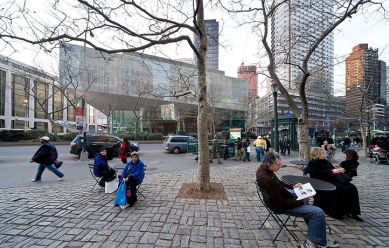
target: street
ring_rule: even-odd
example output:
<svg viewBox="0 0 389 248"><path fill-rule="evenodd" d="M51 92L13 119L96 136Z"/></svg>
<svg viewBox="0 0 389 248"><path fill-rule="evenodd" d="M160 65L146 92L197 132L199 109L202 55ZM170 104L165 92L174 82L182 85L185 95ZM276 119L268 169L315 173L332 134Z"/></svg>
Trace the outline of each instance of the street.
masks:
<svg viewBox="0 0 389 248"><path fill-rule="evenodd" d="M47 184L58 183L57 178L53 173L47 170L44 171L41 182L33 183L30 180L34 178L37 170L38 164L29 162L32 157L40 145L34 146L10 146L0 147L0 188L4 188L30 186L35 186L38 184ZM197 155L184 153L176 154L170 153L163 150L162 144L140 144L140 149L139 154L140 158L147 166L147 174L152 173L181 171L197 169L197 164L194 159ZM70 145L57 145L56 147L59 155L57 159L63 161L63 165L59 170L65 174L64 181L69 182L77 182L81 180L88 180L92 179L88 167L88 163L93 163L93 158L85 162L80 162L77 156L69 153ZM212 163L210 167L232 166L237 164L231 159L226 161L222 160L223 164ZM109 160L108 164L112 167L123 162L115 156L113 160ZM255 159L252 155L251 164Z"/></svg>

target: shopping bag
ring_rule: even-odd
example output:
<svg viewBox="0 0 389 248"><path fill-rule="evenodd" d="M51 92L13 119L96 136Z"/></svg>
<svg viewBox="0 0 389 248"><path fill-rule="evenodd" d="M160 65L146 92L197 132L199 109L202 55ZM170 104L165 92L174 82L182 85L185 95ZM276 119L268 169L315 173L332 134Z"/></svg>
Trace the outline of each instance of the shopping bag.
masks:
<svg viewBox="0 0 389 248"><path fill-rule="evenodd" d="M62 161L56 160L54 161L54 165L57 169L60 168L63 163Z"/></svg>
<svg viewBox="0 0 389 248"><path fill-rule="evenodd" d="M119 205L126 205L127 196L126 195L127 192L126 187L126 183L123 179L116 193L115 199L114 200L114 204Z"/></svg>
<svg viewBox="0 0 389 248"><path fill-rule="evenodd" d="M273 148L269 147L271 148L268 148L268 152L273 152Z"/></svg>
<svg viewBox="0 0 389 248"><path fill-rule="evenodd" d="M105 182L105 191L106 195L108 192L108 194L112 193L118 189L118 181L115 179L109 182Z"/></svg>

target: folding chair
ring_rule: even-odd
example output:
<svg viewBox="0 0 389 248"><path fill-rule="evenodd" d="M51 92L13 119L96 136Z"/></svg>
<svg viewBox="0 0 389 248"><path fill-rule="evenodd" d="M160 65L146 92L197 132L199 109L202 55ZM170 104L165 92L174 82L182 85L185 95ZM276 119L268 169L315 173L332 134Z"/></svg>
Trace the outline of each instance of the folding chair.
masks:
<svg viewBox="0 0 389 248"><path fill-rule="evenodd" d="M265 189L263 189L258 186L256 180L255 183L258 195L261 202L267 210L269 213L266 218L263 222L259 229L261 229L270 216L272 216L280 228L280 229L272 241L274 245L275 241L279 235L283 228L285 228L294 239L297 243L297 239L287 227L286 224L288 220L289 220L291 216L286 215L287 217L286 219L282 219L278 214L274 213L271 207L271 201L270 196ZM265 202L269 202L269 208L265 203Z"/></svg>
<svg viewBox="0 0 389 248"><path fill-rule="evenodd" d="M90 190L93 191L93 189L94 189L97 184L98 186L98 184L101 179L101 177L96 176L93 172L95 165L96 164L88 164L90 172L90 173L95 180L96 181L92 189ZM99 185L100 186L99 193L103 187Z"/></svg>
<svg viewBox="0 0 389 248"><path fill-rule="evenodd" d="M136 187L136 192L141 195L145 198L145 196L141 193L139 189L140 189L141 184L138 184ZM144 165L144 173L145 175L146 167L148 166Z"/></svg>

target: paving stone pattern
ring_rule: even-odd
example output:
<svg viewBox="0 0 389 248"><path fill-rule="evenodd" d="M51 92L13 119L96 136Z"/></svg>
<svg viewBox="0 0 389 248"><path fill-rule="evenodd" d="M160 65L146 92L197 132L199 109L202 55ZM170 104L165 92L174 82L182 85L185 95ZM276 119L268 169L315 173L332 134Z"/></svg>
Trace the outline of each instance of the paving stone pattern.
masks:
<svg viewBox="0 0 389 248"><path fill-rule="evenodd" d="M294 247L301 244L305 239L307 227L299 217L294 228L290 220L290 228L300 241L296 242L289 235L283 231L273 246L271 239L279 229L273 220L267 222L264 229L257 230L268 213L258 199L253 182L258 162L244 163L237 161L236 166L211 168L211 181L223 183L228 199L224 201L183 199L175 198L183 182L196 182L197 170L148 174L141 188L146 198L139 196L137 204L123 210L113 204L114 194L105 194L97 190L89 191L94 183L92 179L74 183L64 181L59 184L44 184L33 187L2 188L0 202L0 247L159 247ZM389 165L375 165L361 158L357 177L352 181L358 188L364 222L358 222L351 219L337 220L328 217L327 222L332 228L332 237L338 240L341 247L389 247L389 208L388 179ZM301 171L289 165L276 173L280 176L287 174L301 175ZM296 151L294 156L286 157L282 164L288 164L288 160L296 160ZM189 159L187 163L194 163Z"/></svg>

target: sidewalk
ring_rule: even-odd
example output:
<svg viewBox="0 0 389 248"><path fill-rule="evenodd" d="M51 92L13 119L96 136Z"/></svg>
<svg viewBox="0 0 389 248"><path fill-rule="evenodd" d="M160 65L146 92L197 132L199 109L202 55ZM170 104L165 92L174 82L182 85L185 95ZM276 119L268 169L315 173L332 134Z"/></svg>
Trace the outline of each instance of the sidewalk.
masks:
<svg viewBox="0 0 389 248"><path fill-rule="evenodd" d="M300 245L305 239L307 228L302 219L297 218L297 227L289 227L300 241L296 243L284 230L273 246L270 235L274 236L278 229L274 221L267 222L264 229L257 230L268 213L259 201L254 185L255 172L259 164L253 161L249 163L238 161L235 166L211 168L211 182L223 183L228 200L224 201L183 199L175 198L183 182L196 182L197 170L179 171L172 173L150 173L146 171L146 178L140 189L146 198L140 196L135 206L122 210L113 204L114 194L98 193L98 190L89 192L94 182L86 175L86 180L76 183L63 182L59 185L42 185L38 187L30 187L10 188L2 190L0 201L0 247L293 247ZM389 247L389 199L387 191L387 177L389 170L389 165L375 165L364 159L360 159L361 164L358 169L358 176L353 181L359 191L363 222L357 222L352 219L336 220L328 217L327 221L332 229L332 237L338 240L340 247ZM279 177L286 174L301 175L301 171L295 168L286 166L277 173ZM282 164L289 165L289 160L296 160L299 152L292 152L292 156L285 156ZM341 161L341 154L337 153L337 161ZM187 163L194 163L189 158Z"/></svg>

